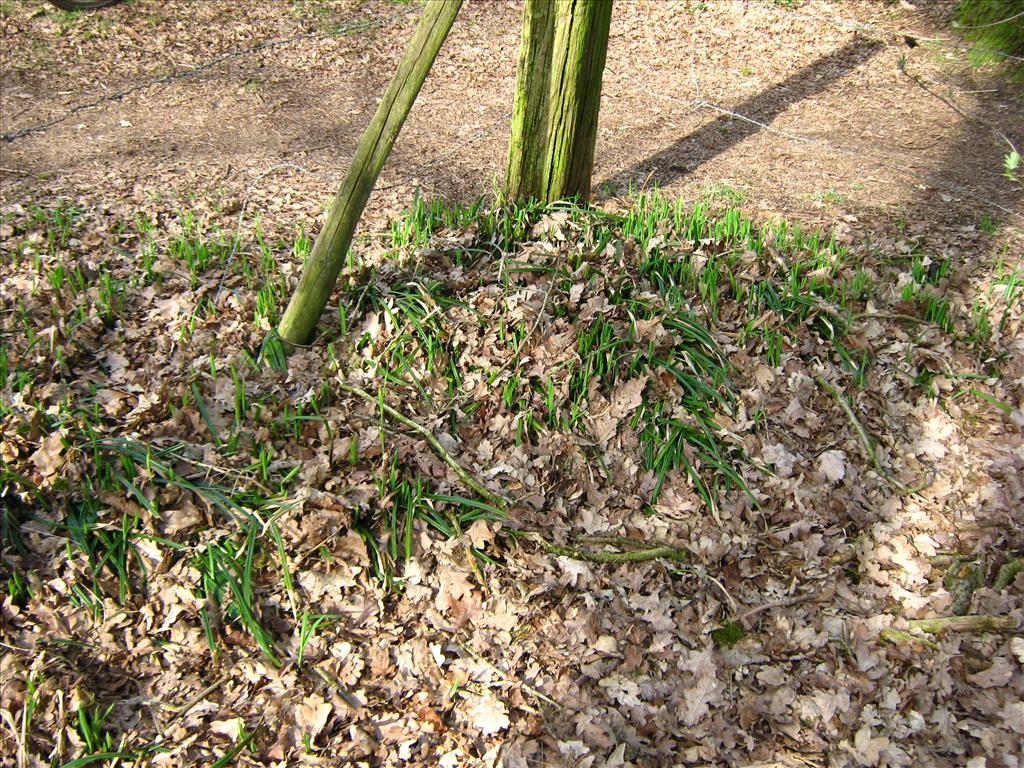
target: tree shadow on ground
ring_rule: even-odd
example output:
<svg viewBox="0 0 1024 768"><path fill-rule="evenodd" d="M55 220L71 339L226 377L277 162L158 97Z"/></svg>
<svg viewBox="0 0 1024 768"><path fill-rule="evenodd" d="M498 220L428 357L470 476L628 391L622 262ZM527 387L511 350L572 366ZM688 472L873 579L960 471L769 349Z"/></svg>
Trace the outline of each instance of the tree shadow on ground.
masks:
<svg viewBox="0 0 1024 768"><path fill-rule="evenodd" d="M791 106L827 88L849 72L868 60L885 45L881 42L860 37L804 67L779 84L765 90L730 110L757 122L744 121L731 115L723 114L697 131L681 138L671 145L644 159L604 181L618 188L624 188L632 181L642 181L649 176L660 185L666 186L677 180L695 167L706 162L763 129L758 123L767 124Z"/></svg>

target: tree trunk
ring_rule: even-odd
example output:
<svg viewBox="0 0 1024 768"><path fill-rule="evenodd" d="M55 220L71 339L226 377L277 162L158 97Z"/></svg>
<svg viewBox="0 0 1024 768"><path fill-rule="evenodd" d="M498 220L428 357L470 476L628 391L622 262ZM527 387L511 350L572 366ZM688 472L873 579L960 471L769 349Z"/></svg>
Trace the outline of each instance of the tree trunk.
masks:
<svg viewBox="0 0 1024 768"><path fill-rule="evenodd" d="M510 197L519 199L531 197L547 202L571 196L589 197L603 73L606 58L613 0L527 0L517 81L506 191Z"/></svg>
<svg viewBox="0 0 1024 768"><path fill-rule="evenodd" d="M289 345L304 345L311 337L343 266L355 229L382 168L462 4L462 0L431 0L425 5L421 19L401 62L356 150L352 163L335 199L323 229L317 239L278 328L278 335Z"/></svg>
<svg viewBox="0 0 1024 768"><path fill-rule="evenodd" d="M505 189L507 195L513 199L539 197L544 186L545 147L547 143L551 63L554 38L556 5L548 0L527 0L525 7L510 139L509 158Z"/></svg>

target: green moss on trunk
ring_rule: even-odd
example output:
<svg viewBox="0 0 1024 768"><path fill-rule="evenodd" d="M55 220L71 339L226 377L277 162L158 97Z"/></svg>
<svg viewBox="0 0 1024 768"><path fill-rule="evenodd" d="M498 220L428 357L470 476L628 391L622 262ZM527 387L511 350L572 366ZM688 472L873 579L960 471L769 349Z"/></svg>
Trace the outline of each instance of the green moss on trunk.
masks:
<svg viewBox="0 0 1024 768"><path fill-rule="evenodd" d="M589 197L603 73L606 59L612 9L612 0L527 0L517 81L506 191L511 198L535 198L548 202L570 196Z"/></svg>
<svg viewBox="0 0 1024 768"><path fill-rule="evenodd" d="M279 335L287 344L300 345L309 341L343 266L355 229L382 168L462 4L462 0L434 0L426 4L419 25L407 47L405 54L356 150L352 163L332 206L323 229L318 237L278 328Z"/></svg>

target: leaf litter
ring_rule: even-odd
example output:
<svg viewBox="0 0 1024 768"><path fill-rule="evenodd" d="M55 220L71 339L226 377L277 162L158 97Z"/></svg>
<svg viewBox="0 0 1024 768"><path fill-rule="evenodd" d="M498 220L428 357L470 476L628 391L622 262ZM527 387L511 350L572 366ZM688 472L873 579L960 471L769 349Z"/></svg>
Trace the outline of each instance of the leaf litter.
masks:
<svg viewBox="0 0 1024 768"><path fill-rule="evenodd" d="M189 229L172 207L117 211L66 200L39 210L6 205L2 295L20 298L3 316L4 375L0 454L4 461L3 749L25 765L61 764L108 744L123 763L206 766L237 750L234 764L499 765L1010 765L1022 751L1021 575L1000 587L995 575L1022 555L1022 347L1019 237L978 267L974 233L952 240L912 228L869 244L797 245L778 229L742 243L728 211L708 213L710 232L687 232L655 198L612 203L594 215L571 209L528 212L527 225L503 240L485 220L435 228L426 244L364 245L339 287L323 339L292 357L286 374L251 364L302 262L295 233L266 231L232 246L233 258L201 268L168 242ZM362 386L426 429L486 488L514 499L503 517L484 506L424 440L338 385ZM624 541L662 543L687 551L689 560L598 563L546 550L527 533L540 533L560 549L623 550ZM1007 619L1012 630L927 632L914 621L959 614ZM869 436L879 464L905 487L930 479L917 494L901 494L875 468L855 424ZM67 242L49 240L63 216L80 207ZM850 300L825 295L825 281L848 286ZM852 417L815 380L820 375L846 400ZM135 214L160 222L162 234L146 235ZM220 239L210 215L196 244ZM788 304L776 303L786 285L804 280ZM274 273L258 272L268 250Z"/></svg>
<svg viewBox="0 0 1024 768"><path fill-rule="evenodd" d="M651 220L662 233L643 242L630 235L631 212L662 204L656 195L623 210L538 212L525 240L493 240L509 212L490 213L494 234L475 233L479 254L466 255L467 234L440 226L424 246L383 250L345 273L338 299L349 328L296 355L285 375L231 350L257 349L261 336L251 295L226 293L199 315L188 337L147 310L187 293L194 276L174 268L129 298L111 325L52 337L67 353L53 365L6 319L10 370L30 370L29 381L7 379L3 427L10 542L5 618L5 736L29 754L71 757L86 748L73 718L90 709L56 694L67 689L112 708L100 727L126 752L156 764L200 764L241 744L236 760L255 765L345 760L368 764L695 764L799 760L836 765L954 764L979 756L996 765L1019 748L1020 663L1011 632L915 634L910 620L950 614L956 578L978 573L961 612L1022 620L1020 580L996 590L989 575L1020 547L1019 348L1004 346L999 376L961 335L907 330L878 311L870 372L858 387L846 342L857 333L859 304L829 304L821 293L801 316L802 293L767 320L785 338L775 366L764 362L768 339L749 330L751 295L784 285L802 262L827 254L840 281L853 250L756 236L761 283L743 289L717 261L735 243L704 210ZM366 387L437 437L438 446L490 490L513 499L505 516L487 508L419 435L344 388ZM849 417L813 378L833 379L891 472L905 482L926 471L934 480L917 494L899 494L874 468ZM24 257L4 282L29 281L21 323L33 331L64 298ZM632 542L663 543L687 551L689 560L588 562L575 555L582 541L597 552ZM1011 412L966 397L919 371L948 360ZM718 268L717 294L677 291L680 265ZM654 402L682 438L664 443L642 425ZM683 456L662 477L644 440ZM200 296L241 279L215 270L200 276ZM721 394L709 418L686 388ZM726 381L705 365L717 351L728 361ZM720 455L740 483L713 479ZM1018 303L1006 305L1005 327L1020 327ZM683 320L697 346L679 346ZM872 307L892 299L879 282ZM118 480L90 501L105 474ZM527 531L542 533L553 549L537 546ZM613 330L594 346L594 328Z"/></svg>

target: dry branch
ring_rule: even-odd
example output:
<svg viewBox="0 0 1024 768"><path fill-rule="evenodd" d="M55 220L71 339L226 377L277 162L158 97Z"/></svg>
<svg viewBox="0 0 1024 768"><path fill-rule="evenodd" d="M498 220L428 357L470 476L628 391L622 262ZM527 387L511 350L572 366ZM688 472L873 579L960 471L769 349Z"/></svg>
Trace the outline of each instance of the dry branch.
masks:
<svg viewBox="0 0 1024 768"><path fill-rule="evenodd" d="M819 385L833 396L844 412L859 438L863 448L877 474L899 493L906 495L918 493L928 487L933 480L930 476L919 484L913 487L903 484L884 468L877 454L873 441L857 417L849 403L843 395L820 374L815 374L814 378Z"/></svg>
<svg viewBox="0 0 1024 768"><path fill-rule="evenodd" d="M613 552L583 548L579 546L553 544L537 531L522 531L549 553L574 559L606 564L615 564L663 559L684 562L687 556L685 551L671 546L632 539L613 537L592 539L584 538L580 542L614 546L625 551ZM504 512L509 505L509 499L489 489L461 465L442 445L430 430L386 403L380 395L375 396L360 387L342 382L337 383L341 390L357 396L377 407L386 415L420 435L454 472L465 486L490 502Z"/></svg>
<svg viewBox="0 0 1024 768"><path fill-rule="evenodd" d="M456 474L466 487L497 506L503 509L508 505L508 499L489 489L463 467L459 463L441 444L431 431L384 402L382 398L374 396L357 386L339 382L338 386L343 391L356 395L379 408L384 413L421 436Z"/></svg>
<svg viewBox="0 0 1024 768"><path fill-rule="evenodd" d="M1016 630L1019 624L1013 617L996 615L980 614L974 615L939 617L926 619L910 620L909 624L912 630L917 630L930 634L938 635L945 631L971 633L992 632L1007 632Z"/></svg>

